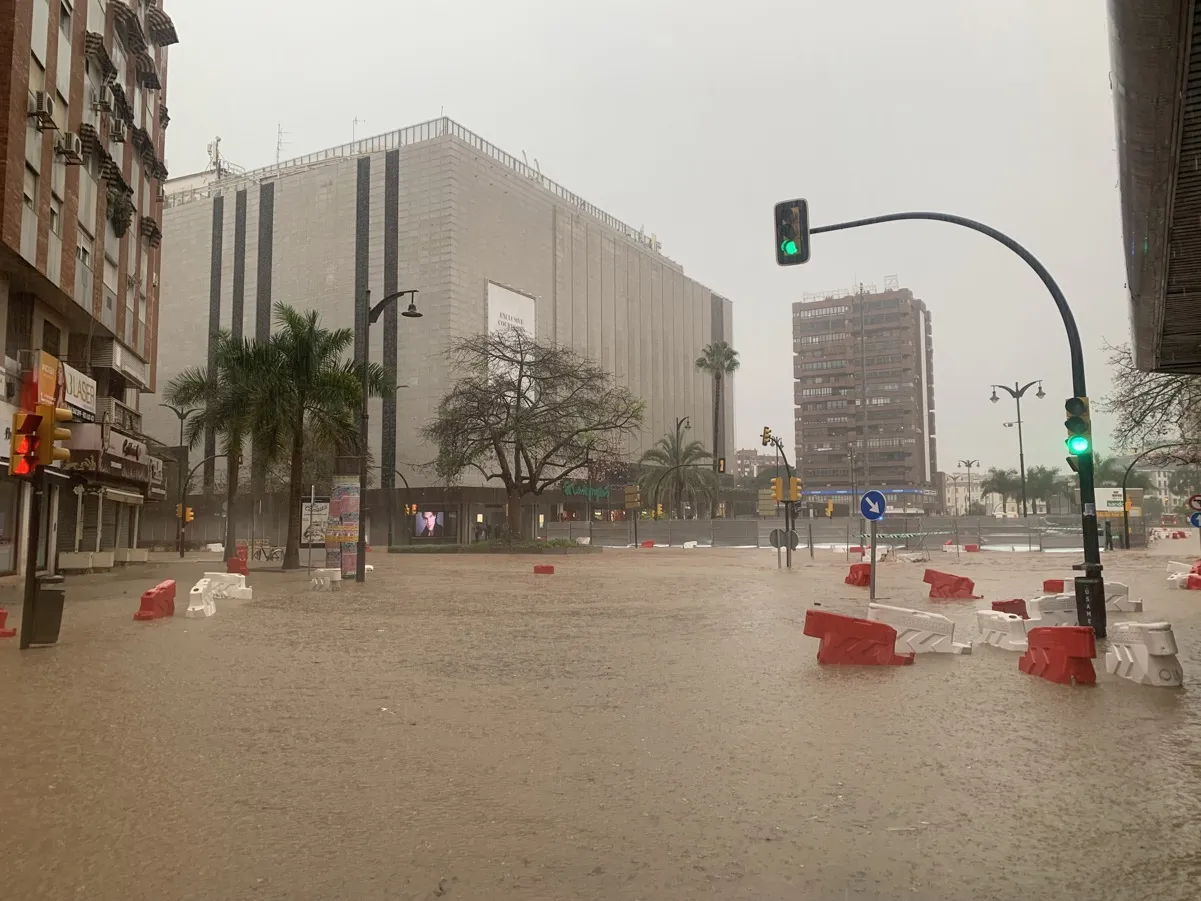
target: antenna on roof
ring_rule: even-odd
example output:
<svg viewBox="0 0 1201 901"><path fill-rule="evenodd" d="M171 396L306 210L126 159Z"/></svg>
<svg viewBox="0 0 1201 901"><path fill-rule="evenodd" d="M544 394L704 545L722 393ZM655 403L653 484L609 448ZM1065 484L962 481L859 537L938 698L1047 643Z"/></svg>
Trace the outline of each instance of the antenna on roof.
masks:
<svg viewBox="0 0 1201 901"><path fill-rule="evenodd" d="M277 127L276 163L277 165L280 163L281 159L282 150L286 143L284 140L285 135L291 134L282 130L282 122Z"/></svg>

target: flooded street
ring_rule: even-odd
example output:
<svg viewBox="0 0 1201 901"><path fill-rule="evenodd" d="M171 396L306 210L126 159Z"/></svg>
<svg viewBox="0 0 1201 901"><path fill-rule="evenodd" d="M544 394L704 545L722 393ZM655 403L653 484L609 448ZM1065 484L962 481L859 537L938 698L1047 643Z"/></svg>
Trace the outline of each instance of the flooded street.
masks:
<svg viewBox="0 0 1201 901"><path fill-rule="evenodd" d="M1163 580L1164 551L1106 556L1106 578L1128 582L1147 612L1109 618L1173 622L1185 676L1184 690L1156 690L1100 675L1096 688L1066 687L1018 673L1017 654L978 646L971 657L920 656L912 667L822 668L815 661L817 642L800 633L809 606L866 615L867 591L844 586L845 558L827 551L782 573L769 550L655 550L566 557L380 556L364 590L310 593L304 576L253 573L254 602L221 602L211 620L185 620L186 591L204 565L177 566L183 596L173 620L133 623L141 582L94 585L69 602L58 647L19 654L14 640L0 644L0 898L104 901L255 899L766 899L1196 899L1201 868L1201 593L1169 591ZM1069 576L1074 556L982 553L930 564L975 579L984 602L926 602L921 563L880 566L880 600L951 614L974 639L974 607L1002 598L1031 597L1043 578ZM533 562L554 562L556 576L533 577Z"/></svg>

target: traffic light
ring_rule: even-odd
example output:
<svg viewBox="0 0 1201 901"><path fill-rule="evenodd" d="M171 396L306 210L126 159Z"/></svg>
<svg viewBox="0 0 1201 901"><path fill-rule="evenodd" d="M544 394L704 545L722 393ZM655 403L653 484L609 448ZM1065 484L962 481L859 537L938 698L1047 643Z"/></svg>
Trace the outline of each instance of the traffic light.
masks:
<svg viewBox="0 0 1201 901"><path fill-rule="evenodd" d="M192 522L194 518L193 509L190 507L186 507L184 512L185 514L185 522Z"/></svg>
<svg viewBox="0 0 1201 901"><path fill-rule="evenodd" d="M655 514L655 518L658 519L662 517L663 513L663 509L662 504L656 504Z"/></svg>
<svg viewBox="0 0 1201 901"><path fill-rule="evenodd" d="M183 504L176 504L176 512L175 514L177 519L182 518L183 514Z"/></svg>
<svg viewBox="0 0 1201 901"><path fill-rule="evenodd" d="M809 224L808 220L807 201L802 199L779 202L775 207L775 226L777 263L782 266L806 263L810 258Z"/></svg>
<svg viewBox="0 0 1201 901"><path fill-rule="evenodd" d="M761 439L762 437L762 445L767 446L771 441L772 436L772 432L770 428L765 426L763 429Z"/></svg>
<svg viewBox="0 0 1201 901"><path fill-rule="evenodd" d="M800 478L792 476L789 480L789 485L788 500L794 502L799 501L801 497L802 482Z"/></svg>
<svg viewBox="0 0 1201 901"><path fill-rule="evenodd" d="M771 496L773 500L780 502L784 500L784 483L782 478L777 477L771 480Z"/></svg>
<svg viewBox="0 0 1201 901"><path fill-rule="evenodd" d="M825 512L826 518L832 518L834 508L834 504L832 500L828 500L826 504Z"/></svg>
<svg viewBox="0 0 1201 901"><path fill-rule="evenodd" d="M58 408L51 404L38 404L35 413L41 417L38 430L39 439L38 460L40 465L49 466L58 461L70 461L71 454L68 448L57 446L56 442L70 440L71 430L58 427L58 423L72 421L72 412L64 408Z"/></svg>
<svg viewBox="0 0 1201 901"><path fill-rule="evenodd" d="M718 473L724 474L726 470L725 464L726 462L724 457L719 457L717 463L718 461Z"/></svg>
<svg viewBox="0 0 1201 901"><path fill-rule="evenodd" d="M1089 402L1088 397L1073 397L1066 401L1065 406L1067 418L1065 424L1068 435L1066 443L1069 454L1078 457L1088 455L1092 450Z"/></svg>
<svg viewBox="0 0 1201 901"><path fill-rule="evenodd" d="M10 443L9 466L9 474L16 477L30 478L35 474L39 461L41 416L36 413L18 412L13 414Z"/></svg>

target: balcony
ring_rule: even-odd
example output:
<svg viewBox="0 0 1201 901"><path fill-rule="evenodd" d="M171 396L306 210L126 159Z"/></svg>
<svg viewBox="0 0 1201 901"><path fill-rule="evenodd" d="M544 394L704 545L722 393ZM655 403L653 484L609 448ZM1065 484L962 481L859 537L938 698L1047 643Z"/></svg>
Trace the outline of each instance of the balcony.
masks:
<svg viewBox="0 0 1201 901"><path fill-rule="evenodd" d="M126 406L115 398L96 396L96 415L99 422L108 422L111 426L119 431L128 433L135 437L142 435L142 417L140 413Z"/></svg>
<svg viewBox="0 0 1201 901"><path fill-rule="evenodd" d="M113 369L120 373L127 382L131 382L139 388L144 389L149 388L149 366L144 360L114 338L104 337L95 337L92 342L92 363L94 367Z"/></svg>

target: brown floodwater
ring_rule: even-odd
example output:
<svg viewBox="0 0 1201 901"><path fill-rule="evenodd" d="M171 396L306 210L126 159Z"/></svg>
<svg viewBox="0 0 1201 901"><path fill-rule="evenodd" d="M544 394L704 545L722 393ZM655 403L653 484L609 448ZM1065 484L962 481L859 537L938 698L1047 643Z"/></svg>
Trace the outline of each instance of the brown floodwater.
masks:
<svg viewBox="0 0 1201 901"><path fill-rule="evenodd" d="M965 658L921 656L911 668L821 668L801 627L807 607L864 612L867 591L843 586L844 559L831 551L782 573L769 550L655 550L552 558L557 575L535 578L530 557L379 557L368 585L331 594L309 592L303 576L253 573L254 602L221 602L211 620L175 619L132 623L139 581L74 580L59 646L21 653L13 640L0 642L0 898L105 901L255 899L758 899L1140 899L1196 901L1201 887L1201 594L1164 588L1162 553L1108 558L1106 570L1146 599L1147 613L1113 618L1172 621L1187 681L1183 691L1144 688L1103 675L1095 688L1061 686L1018 673L1016 654L982 646ZM1061 555L979 555L934 564L973 577L987 600L1022 596L1072 563ZM880 599L926 608L919 564L882 565ZM937 605L971 637L973 604ZM155 570L193 581L204 566L189 563Z"/></svg>

